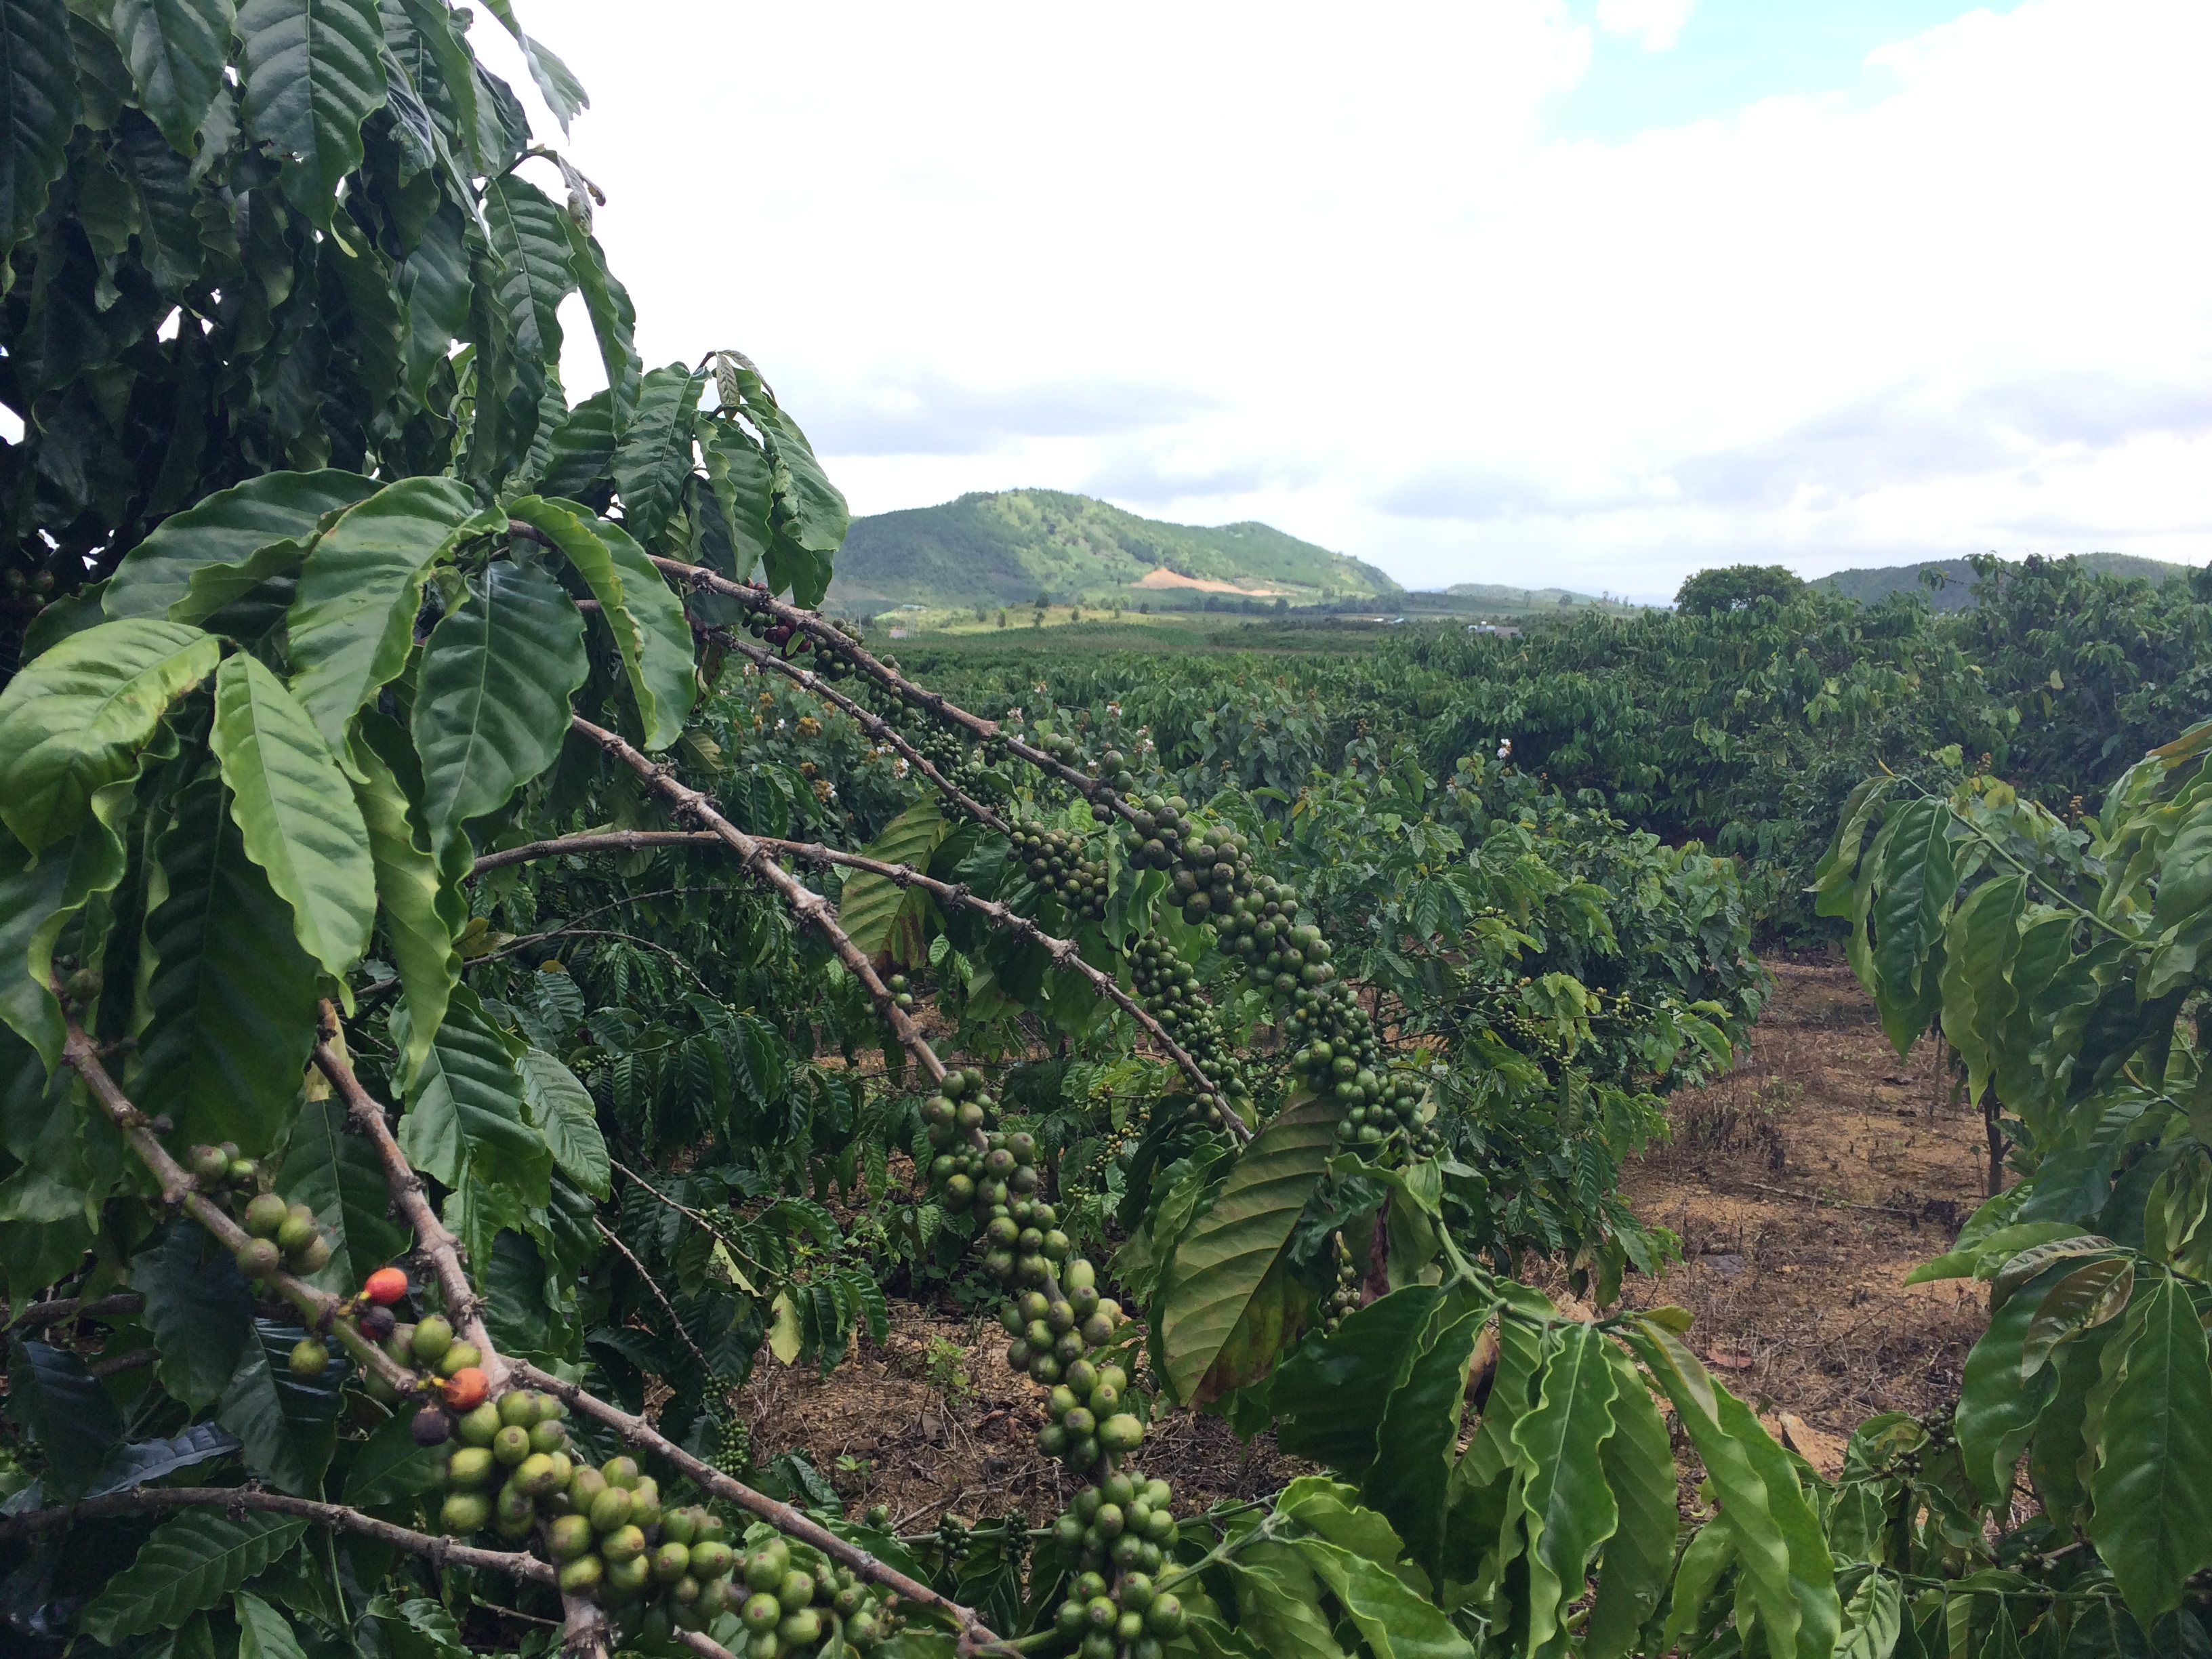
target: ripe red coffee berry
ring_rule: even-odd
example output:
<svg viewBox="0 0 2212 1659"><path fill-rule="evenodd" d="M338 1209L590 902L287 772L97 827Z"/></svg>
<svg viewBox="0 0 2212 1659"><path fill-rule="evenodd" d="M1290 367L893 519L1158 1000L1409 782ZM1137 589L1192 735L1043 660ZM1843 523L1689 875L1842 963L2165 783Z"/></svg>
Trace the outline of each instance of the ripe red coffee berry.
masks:
<svg viewBox="0 0 2212 1659"><path fill-rule="evenodd" d="M364 1291L372 1303L388 1307L399 1302L408 1292L409 1286L405 1273L395 1267L386 1267L373 1272L365 1282Z"/></svg>

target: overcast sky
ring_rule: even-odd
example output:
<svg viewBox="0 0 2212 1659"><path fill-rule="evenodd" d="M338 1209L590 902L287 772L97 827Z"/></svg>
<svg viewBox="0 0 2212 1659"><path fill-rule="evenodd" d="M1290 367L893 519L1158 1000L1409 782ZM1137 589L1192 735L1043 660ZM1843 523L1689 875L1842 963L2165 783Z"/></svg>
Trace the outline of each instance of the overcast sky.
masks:
<svg viewBox="0 0 2212 1659"><path fill-rule="evenodd" d="M1969 10L1952 0L1474 0L1447 5L756 4L753 0L520 0L524 23L573 65L592 96L567 147L610 195L597 228L636 300L649 363L733 344L755 356L860 514L1027 484L1084 491L1149 515L1206 525L1253 518L1377 563L1409 586L1502 580L1661 597L1705 564L1778 559L1806 573L1976 551L2121 550L2200 563L2212 557L2212 8L2201 0L2036 0ZM568 341L572 394L602 384L580 312ZM477 46L524 90L520 60L485 17Z"/></svg>

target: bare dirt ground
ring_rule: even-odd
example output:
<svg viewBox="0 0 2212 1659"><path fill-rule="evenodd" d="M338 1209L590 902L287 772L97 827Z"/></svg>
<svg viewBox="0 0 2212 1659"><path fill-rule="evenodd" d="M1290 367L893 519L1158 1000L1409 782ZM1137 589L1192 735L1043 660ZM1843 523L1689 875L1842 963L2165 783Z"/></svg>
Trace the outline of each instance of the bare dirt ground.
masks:
<svg viewBox="0 0 2212 1659"><path fill-rule="evenodd" d="M1881 1409L1941 1412L1954 1400L1965 1354L1985 1323L1979 1297L1956 1281L1906 1288L1906 1272L1948 1247L1958 1224L1982 1200L1986 1167L1980 1117L1948 1102L1932 1042L1901 1063L1875 1024L1871 1003L1843 964L1772 960L1778 990L1734 1072L1668 1103L1672 1136L1626 1170L1622 1193L1641 1218L1680 1236L1685 1260L1657 1280L1630 1280L1623 1297L1631 1305L1682 1304L1696 1316L1688 1340L1727 1382L1774 1421L1799 1421L1827 1437L1812 1461L1832 1465L1852 1425ZM1036 1455L1032 1437L1042 1420L1040 1390L1007 1371L996 1323L896 1302L888 1344L860 1347L827 1378L763 1358L740 1403L760 1452L802 1449L854 1508L884 1503L901 1530L925 1529L947 1511L969 1521L1018 1511L1040 1522L1061 1507L1064 1474ZM1268 1493L1303 1469L1262 1437L1245 1445L1219 1419L1176 1415L1157 1425L1145 1448L1148 1467L1173 1473L1180 1499L1194 1504Z"/></svg>
<svg viewBox="0 0 2212 1659"><path fill-rule="evenodd" d="M1925 1039L1901 1062L1876 1024L1871 1001L1843 964L1768 960L1778 987L1737 1068L1718 1082L1669 1101L1673 1138L1625 1172L1622 1193L1641 1218L1679 1235L1686 1260L1658 1281L1630 1281L1623 1298L1633 1306L1679 1304L1696 1316L1688 1340L1735 1391L1838 1437L1878 1411L1939 1412L1954 1399L1964 1356L1987 1322L1979 1295L1957 1280L1905 1287L1910 1268L1942 1252L1984 1196L1987 1156L1980 1115L1950 1102L1935 1043Z"/></svg>

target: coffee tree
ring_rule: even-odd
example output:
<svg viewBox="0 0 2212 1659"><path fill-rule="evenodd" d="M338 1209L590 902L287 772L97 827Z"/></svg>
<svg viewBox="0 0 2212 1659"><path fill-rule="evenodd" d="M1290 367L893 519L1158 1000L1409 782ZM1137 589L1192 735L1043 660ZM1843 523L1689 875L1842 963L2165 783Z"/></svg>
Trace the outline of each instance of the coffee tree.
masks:
<svg viewBox="0 0 2212 1659"><path fill-rule="evenodd" d="M1194 800L1140 739L1083 709L986 720L915 683L819 613L846 513L799 428L742 354L646 370L628 298L589 232L599 192L528 127L442 0L16 0L0 9L10 123L4 180L8 577L18 653L0 707L0 1266L9 1304L4 1627L25 1650L184 1655L666 1650L757 1659L982 1651L1148 1659L1724 1652L1887 1654L1954 1559L1871 1554L1838 1498L1703 1369L1674 1311L1570 1316L1506 1271L1526 1245L1566 1246L1598 1305L1665 1248L1605 1203L1611 1168L1572 1149L1649 1123L1650 1093L1685 1065L1720 1061L1759 1000L1731 868L1475 777L1383 874L1353 866L1368 764L1319 793L1300 836L1241 787ZM1007 1364L1030 1379L1075 1497L1048 1527L896 1538L801 1483L804 1510L750 1485L729 1396L758 1347L833 1362L884 1303L820 1196L831 1182L889 1208L908 1152L939 1268L965 1255L1000 1291ZM1196 1510L1146 1447L1166 1408L1214 1409L1316 1466L1266 1503ZM611 928L592 980L519 957L540 906L646 904L617 885L665 858L714 875L670 891L667 936ZM1038 1113L1017 1055L1041 1033L1094 1069L1100 1112ZM589 315L609 387L571 407L556 373L568 295ZM2172 1222L2141 1322L2180 1351L2188 1226ZM1928 944L1947 897L1869 902L1881 963ZM494 6L563 122L584 100L562 62ZM2176 1548L2120 1595L2155 1619L2197 1564ZM2149 1007L2179 1011L2195 983L2174 945ZM1702 1468L1697 1520L1677 1506L1677 1443ZM783 746L836 728L849 774ZM2110 1442L2141 1413L2124 1387L2105 1399ZM1401 913L1399 878L1437 890Z"/></svg>

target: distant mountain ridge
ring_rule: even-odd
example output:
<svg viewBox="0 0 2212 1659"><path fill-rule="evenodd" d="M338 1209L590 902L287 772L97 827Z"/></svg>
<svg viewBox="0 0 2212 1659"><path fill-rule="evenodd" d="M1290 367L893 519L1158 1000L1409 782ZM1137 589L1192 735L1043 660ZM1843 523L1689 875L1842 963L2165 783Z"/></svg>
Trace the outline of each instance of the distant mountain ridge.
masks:
<svg viewBox="0 0 2212 1659"><path fill-rule="evenodd" d="M1869 605L1876 605L1899 592L1925 592L1932 608L1942 612L1970 609L1974 602L1970 590L1975 574L1966 558L1959 558L1891 567L1852 568L1816 579L1813 584ZM2101 573L2159 581L2192 573L2193 567L2120 553L2094 552L2078 556L2083 566ZM1931 590L1923 587L1922 572L1940 573L1943 581Z"/></svg>
<svg viewBox="0 0 2212 1659"><path fill-rule="evenodd" d="M839 555L829 602L849 609L907 605L947 606L1027 605L1042 592L1056 603L1177 604L1209 592L1288 600L1292 605L1399 593L1399 584L1374 567L1253 521L1206 528L1148 520L1087 496L1040 489L965 495L951 502L854 519Z"/></svg>

